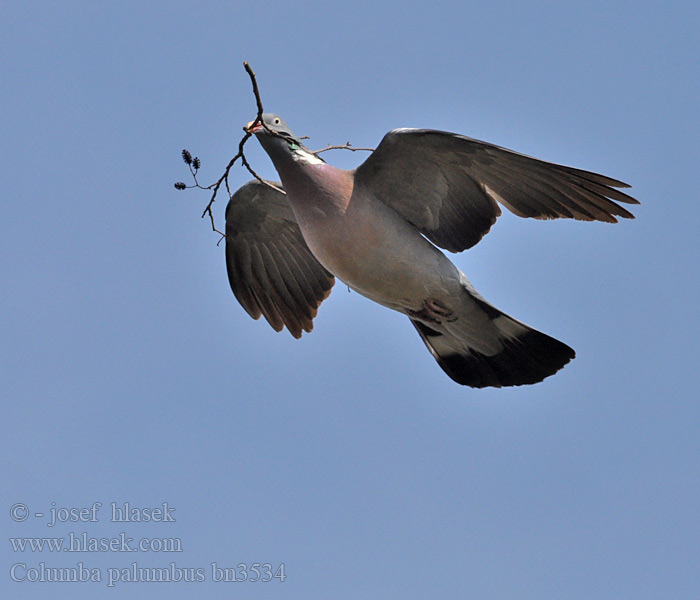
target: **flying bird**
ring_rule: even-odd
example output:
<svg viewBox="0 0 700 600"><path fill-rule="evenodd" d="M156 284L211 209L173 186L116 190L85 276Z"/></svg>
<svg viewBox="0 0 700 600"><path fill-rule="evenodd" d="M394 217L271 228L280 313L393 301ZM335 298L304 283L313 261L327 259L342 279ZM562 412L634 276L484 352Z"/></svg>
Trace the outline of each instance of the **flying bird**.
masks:
<svg viewBox="0 0 700 600"><path fill-rule="evenodd" d="M337 169L306 148L279 116L267 112L243 129L255 135L273 162L282 182L249 181L233 195L226 209L226 257L228 276L234 295L253 319L263 316L277 332L285 327L296 338L311 330L319 305L329 296L336 277L363 296L406 315L441 368L457 383L477 388L534 384L557 372L575 356L573 348L501 312L480 295L466 277L439 248L458 253L475 245L489 230L501 213L499 203L518 216L540 219L568 218L589 221L617 222L617 217L635 218L618 203L639 204L619 189L629 185L599 174L547 162L461 135L436 130L403 128L390 131L366 160L354 170Z"/></svg>

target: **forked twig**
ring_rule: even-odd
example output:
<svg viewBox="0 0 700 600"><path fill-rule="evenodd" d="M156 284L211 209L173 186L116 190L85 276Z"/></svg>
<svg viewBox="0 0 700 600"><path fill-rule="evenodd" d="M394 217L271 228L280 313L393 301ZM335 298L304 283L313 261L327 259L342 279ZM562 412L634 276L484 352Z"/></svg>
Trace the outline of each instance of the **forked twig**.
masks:
<svg viewBox="0 0 700 600"><path fill-rule="evenodd" d="M254 177L263 184L270 186L283 193L285 192L262 179L252 168L245 157L243 148L248 139L253 135L246 130L244 136L240 141L238 147L238 151L235 156L231 159L220 178L215 182L209 186L204 187L199 185L195 178L196 187L212 190L212 195L207 205L202 214L202 218L209 216L213 231L225 238L225 233L216 228L212 207L222 183L225 183L226 189L230 199L232 195L228 179L230 171L237 160L241 159L241 162L250 173ZM255 75L252 69L248 63L244 61L244 68L249 75L251 80L257 107L257 114L253 123L262 122L262 115L264 111Z"/></svg>
<svg viewBox="0 0 700 600"><path fill-rule="evenodd" d="M212 191L210 199L202 214L202 218L209 217L213 231L222 236L217 243L217 246L226 235L216 227L212 207L223 182L230 200L232 194L229 183L229 174L234 164L240 159L241 163L256 180L269 187L284 194L284 190L261 178L251 167L244 154L244 145L252 135L250 131L255 125L260 124L272 135L280 135L272 130L263 122L262 117L264 110L255 74L248 62L244 62L244 68L250 78L257 108L257 113L249 128L244 128L245 133L238 145L238 150L235 156L229 162L220 178L209 186L202 186L197 179L197 172L201 163L197 157L193 159L189 151L183 150L183 158L189 167L195 183L189 186L181 182L174 184L177 189L197 188ZM353 151L374 151L370 148L356 148L351 146L350 141L343 145L332 145L320 150L311 152L315 155L334 149L345 149Z"/></svg>

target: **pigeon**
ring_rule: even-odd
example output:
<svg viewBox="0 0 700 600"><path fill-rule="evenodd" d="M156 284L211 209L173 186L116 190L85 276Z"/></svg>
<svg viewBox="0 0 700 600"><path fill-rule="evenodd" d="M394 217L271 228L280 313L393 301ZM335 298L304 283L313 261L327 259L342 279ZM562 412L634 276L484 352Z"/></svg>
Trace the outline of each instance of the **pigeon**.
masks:
<svg viewBox="0 0 700 600"><path fill-rule="evenodd" d="M280 116L266 112L243 129L255 135L273 163L282 182L251 180L234 193L226 209L226 261L229 280L234 296L253 319L264 317L277 332L285 327L296 338L311 330L320 304L329 296L336 277L364 297L406 315L443 371L457 383L475 388L513 386L538 383L555 373L576 356L573 348L500 311L478 293L465 275L439 248L456 253L472 247L488 232L501 213L500 204L520 217L614 222L635 217L618 203L639 204L635 199L619 190L630 185L602 175L540 160L462 135L437 130L404 128L391 130L362 164L352 171L335 168L304 146Z"/></svg>

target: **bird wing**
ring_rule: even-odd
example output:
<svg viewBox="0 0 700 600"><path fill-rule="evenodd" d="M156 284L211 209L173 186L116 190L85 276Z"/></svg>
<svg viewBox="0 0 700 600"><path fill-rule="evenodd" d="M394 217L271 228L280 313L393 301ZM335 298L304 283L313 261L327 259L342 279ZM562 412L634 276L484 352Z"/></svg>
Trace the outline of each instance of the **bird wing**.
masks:
<svg viewBox="0 0 700 600"><path fill-rule="evenodd" d="M377 148L355 172L355 185L366 185L373 195L391 207L419 229L433 243L452 252L458 252L473 246L488 232L500 214L499 202L518 216L542 219L569 218L591 221L617 222L616 217L634 218L632 214L616 202L638 204L637 200L618 190L629 186L623 182L595 173L543 161L465 136L441 131L403 128L388 132Z"/></svg>
<svg viewBox="0 0 700 600"><path fill-rule="evenodd" d="M262 314L276 331L281 331L284 325L295 338L301 337L303 331L310 332L319 306L329 296L335 279L317 260L306 245L291 208L284 194L256 180L247 183L234 194L226 208L226 261L229 280L234 295L251 317L258 319ZM282 184L270 182L280 188Z"/></svg>

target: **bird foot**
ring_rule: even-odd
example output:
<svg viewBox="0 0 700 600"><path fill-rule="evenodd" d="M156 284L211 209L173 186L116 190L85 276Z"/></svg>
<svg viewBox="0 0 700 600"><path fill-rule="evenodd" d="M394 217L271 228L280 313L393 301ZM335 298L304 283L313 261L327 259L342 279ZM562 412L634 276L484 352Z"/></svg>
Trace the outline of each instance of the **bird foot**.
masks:
<svg viewBox="0 0 700 600"><path fill-rule="evenodd" d="M456 320L456 318L451 310L436 300L431 298L424 300L422 307L418 310L406 309L407 315L413 319L417 319L425 322L439 324L445 320L449 322Z"/></svg>

